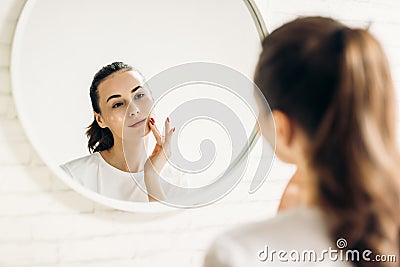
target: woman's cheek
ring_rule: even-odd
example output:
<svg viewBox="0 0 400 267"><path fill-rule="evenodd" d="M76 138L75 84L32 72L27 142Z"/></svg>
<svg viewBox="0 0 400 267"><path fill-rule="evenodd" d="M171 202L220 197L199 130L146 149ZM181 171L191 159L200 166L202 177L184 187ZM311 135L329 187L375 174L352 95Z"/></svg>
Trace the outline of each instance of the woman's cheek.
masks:
<svg viewBox="0 0 400 267"><path fill-rule="evenodd" d="M120 115L122 114L113 114L108 117L109 125L113 130L115 132L122 132L123 125L124 119L124 115L126 114Z"/></svg>
<svg viewBox="0 0 400 267"><path fill-rule="evenodd" d="M119 112L115 114L109 116L109 120L112 122L123 122L124 120L125 113Z"/></svg>
<svg viewBox="0 0 400 267"><path fill-rule="evenodd" d="M145 104L147 111L148 112L150 112L150 110L154 103L154 100L151 98L149 97L145 100L147 100Z"/></svg>

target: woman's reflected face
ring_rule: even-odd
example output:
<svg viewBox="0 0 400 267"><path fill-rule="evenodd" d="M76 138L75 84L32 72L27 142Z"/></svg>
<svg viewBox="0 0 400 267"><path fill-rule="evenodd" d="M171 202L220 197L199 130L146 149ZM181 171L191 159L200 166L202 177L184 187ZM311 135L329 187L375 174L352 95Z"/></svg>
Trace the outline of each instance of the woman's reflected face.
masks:
<svg viewBox="0 0 400 267"><path fill-rule="evenodd" d="M98 87L100 114L95 114L97 121L102 128L108 127L111 131L114 137L122 139L123 136L127 137L144 136L149 133L149 115L154 101L149 90L146 88L142 87L143 79L141 75L135 71L125 71L121 70L111 75L101 82Z"/></svg>

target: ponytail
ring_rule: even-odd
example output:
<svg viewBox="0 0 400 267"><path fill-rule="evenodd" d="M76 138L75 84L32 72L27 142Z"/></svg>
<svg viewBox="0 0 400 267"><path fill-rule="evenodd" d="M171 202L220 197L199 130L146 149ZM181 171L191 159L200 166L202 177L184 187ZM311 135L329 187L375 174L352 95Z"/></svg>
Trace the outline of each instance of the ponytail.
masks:
<svg viewBox="0 0 400 267"><path fill-rule="evenodd" d="M395 97L387 61L380 45L366 30L342 28L333 34L333 42L341 43L341 54L338 67L339 78L336 92L317 133L311 152L312 157L311 162L318 175L317 184L318 200L323 210L329 210L327 214L333 240L345 238L348 245L345 249L362 251L369 250L375 255L395 255L399 260L399 210L399 186L400 170L398 166L400 159L396 140ZM374 266L392 266L390 262L374 262ZM358 266L367 266L365 260L354 263Z"/></svg>
<svg viewBox="0 0 400 267"><path fill-rule="evenodd" d="M114 145L114 141L112 133L108 128L101 128L97 122L95 118L94 119L92 123L88 128L86 132L86 134L89 140L88 141L88 146L89 152L93 153L94 152L98 152L109 149Z"/></svg>

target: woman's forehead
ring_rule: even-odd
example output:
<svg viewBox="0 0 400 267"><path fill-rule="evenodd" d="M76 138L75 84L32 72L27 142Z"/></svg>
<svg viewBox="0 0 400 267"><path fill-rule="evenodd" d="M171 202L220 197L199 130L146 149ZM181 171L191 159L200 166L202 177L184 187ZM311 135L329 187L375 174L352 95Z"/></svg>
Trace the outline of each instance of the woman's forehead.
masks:
<svg viewBox="0 0 400 267"><path fill-rule="evenodd" d="M137 71L131 70L133 71L119 71L112 74L106 78L98 85L99 95L107 94L120 93L131 92L129 91L138 86L143 84L143 77Z"/></svg>

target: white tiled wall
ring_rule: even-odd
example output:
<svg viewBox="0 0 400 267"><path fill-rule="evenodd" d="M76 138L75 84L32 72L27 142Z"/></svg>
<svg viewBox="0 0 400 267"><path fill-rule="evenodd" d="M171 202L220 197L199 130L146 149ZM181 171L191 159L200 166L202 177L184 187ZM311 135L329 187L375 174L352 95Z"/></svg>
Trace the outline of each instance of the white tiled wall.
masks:
<svg viewBox="0 0 400 267"><path fill-rule="evenodd" d="M92 202L72 191L58 180L38 157L26 137L16 114L11 91L9 68L10 62L10 49L13 34L24 0L1 0L0 5L0 254L0 266L49 266L56 267L95 266L201 266L203 253L213 238L223 231L242 223L266 218L274 214L282 191L292 170L279 163L275 164L270 178L255 195L247 196L247 185L239 187L226 200L207 207L193 210L180 210L167 213L151 214L130 213L112 210ZM264 16L269 30L298 15L331 15L353 25L365 26L372 22L371 29L383 43L388 53L392 67L395 82L398 89L400 84L400 18L400 2L396 0L258 0L257 2ZM400 91L398 97L400 103Z"/></svg>

